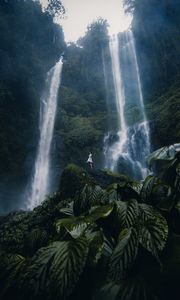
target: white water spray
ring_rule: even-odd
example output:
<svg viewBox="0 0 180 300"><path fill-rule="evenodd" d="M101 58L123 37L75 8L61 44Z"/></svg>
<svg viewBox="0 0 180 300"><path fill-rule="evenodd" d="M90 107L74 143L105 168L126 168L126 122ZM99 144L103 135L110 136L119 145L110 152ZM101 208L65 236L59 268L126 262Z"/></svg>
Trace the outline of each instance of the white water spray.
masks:
<svg viewBox="0 0 180 300"><path fill-rule="evenodd" d="M110 148L109 149L109 154L108 152L109 159L108 164L110 164L108 167L113 170L116 168L117 160L118 162L119 153L124 153L127 141L127 129L125 119L124 109L125 105L125 96L123 87L121 70L119 56L119 48L118 37L117 35L113 35L113 36L110 40L109 47L110 45L110 51L112 63L113 78L115 91L115 95L116 105L118 116L118 125L119 129L118 136L118 141Z"/></svg>
<svg viewBox="0 0 180 300"><path fill-rule="evenodd" d="M132 70L135 75L133 84L136 86L136 97L138 100L138 107L142 117L142 121L130 127L127 126L125 113L126 97L127 87L124 83L124 74L127 70L122 71L121 62L121 45L119 45L119 40L117 35L110 39L109 46L110 44L110 50L115 91L115 96L118 118L118 127L119 129L116 135L116 141L111 143L112 137L110 133L107 134L104 139L104 151L106 163L105 167L115 171L120 168L123 171L129 172L133 176L139 178L144 178L148 174L148 170L146 166L146 157L150 152L150 147L149 128L145 112L139 70L135 48L134 40L132 32L128 30L126 37L127 38L126 45L125 54L130 61Z"/></svg>
<svg viewBox="0 0 180 300"><path fill-rule="evenodd" d="M54 126L57 106L57 97L61 79L61 75L63 62L61 57L60 61L56 63L56 65L48 72L46 82L45 90L41 99L40 108L40 120L39 122L40 136L37 155L32 182L31 188L28 201L28 209L32 209L41 203L45 198L48 193L49 187L49 179L50 157L50 152Z"/></svg>

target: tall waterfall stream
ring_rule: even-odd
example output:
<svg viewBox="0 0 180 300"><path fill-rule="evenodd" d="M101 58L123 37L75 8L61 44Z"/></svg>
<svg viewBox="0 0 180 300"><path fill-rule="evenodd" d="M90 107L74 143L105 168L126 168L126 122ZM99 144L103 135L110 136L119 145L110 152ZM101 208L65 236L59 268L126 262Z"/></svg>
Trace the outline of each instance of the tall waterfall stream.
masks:
<svg viewBox="0 0 180 300"><path fill-rule="evenodd" d="M55 65L48 73L44 92L41 98L40 109L40 116L39 125L40 135L38 148L37 155L35 163L34 172L31 185L30 191L28 199L28 209L32 209L41 203L45 198L48 193L49 187L49 180L50 158L50 152L54 126L57 106L57 100L58 92L61 80L62 67L63 65L62 56L59 61Z"/></svg>
<svg viewBox="0 0 180 300"><path fill-rule="evenodd" d="M128 31L125 36L124 50L119 43L119 38L117 34L110 38L109 44L111 57L113 78L115 93L116 108L118 117L118 131L116 134L116 141L112 143L111 140L111 133L109 132L105 135L104 142L105 167L113 171L120 170L125 171L135 178L140 179L144 178L148 174L148 170L146 166L146 158L150 152L150 145L149 128L144 107L143 97L140 77L133 35L131 31ZM121 63L121 58L123 57L130 62L133 79L130 84L135 86L135 94L134 96L137 100L137 104L141 117L141 121L136 123L132 126L128 126L126 120L126 113L125 109L127 98L127 85L125 85L125 74L127 68L123 69Z"/></svg>

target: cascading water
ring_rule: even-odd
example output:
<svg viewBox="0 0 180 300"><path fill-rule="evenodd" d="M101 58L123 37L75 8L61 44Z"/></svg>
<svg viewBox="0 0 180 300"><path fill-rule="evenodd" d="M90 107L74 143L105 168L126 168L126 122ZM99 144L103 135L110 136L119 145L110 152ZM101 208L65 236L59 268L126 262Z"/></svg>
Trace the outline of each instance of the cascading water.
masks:
<svg viewBox="0 0 180 300"><path fill-rule="evenodd" d="M107 133L104 139L104 143L105 167L114 171L119 170L122 172L124 171L135 178L140 179L144 178L148 174L148 170L146 166L146 158L150 152L150 147L149 128L145 112L142 91L139 71L133 35L131 31L125 33L125 40L122 48L119 44L119 40L118 35L112 37L109 42L112 66L115 94L116 105L118 117L118 131L113 137L111 133ZM138 110L141 120L130 126L127 125L126 116L126 104L127 106L130 92L134 102ZM129 72L128 76L125 72ZM131 85L134 88L131 90ZM124 69L122 66L124 63Z"/></svg>
<svg viewBox="0 0 180 300"><path fill-rule="evenodd" d="M124 113L125 99L124 91L123 87L121 71L120 65L119 54L119 49L118 36L114 35L110 40L110 51L112 62L112 67L114 84L115 92L116 107L118 115L118 125L119 129L118 136L118 141L111 146L113 147L108 148L106 153L108 158L107 165L110 169L114 170L116 167L117 162L119 157L120 152L122 154L120 155L125 155L125 151L127 142L127 130ZM107 141L107 136L106 139Z"/></svg>
<svg viewBox="0 0 180 300"><path fill-rule="evenodd" d="M49 179L50 157L50 152L54 126L57 106L57 97L60 84L61 80L61 75L63 63L63 60L61 56L59 63L58 61L55 66L48 72L46 82L45 90L41 98L40 109L40 119L39 123L40 135L38 150L37 155L31 187L28 202L28 209L32 209L41 203L45 198L48 192L49 188Z"/></svg>

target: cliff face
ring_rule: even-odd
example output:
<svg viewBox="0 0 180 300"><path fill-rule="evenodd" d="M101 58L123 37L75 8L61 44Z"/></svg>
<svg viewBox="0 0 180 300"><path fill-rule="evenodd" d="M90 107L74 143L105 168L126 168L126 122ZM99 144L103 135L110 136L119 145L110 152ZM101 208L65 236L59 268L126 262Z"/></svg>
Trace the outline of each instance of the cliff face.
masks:
<svg viewBox="0 0 180 300"><path fill-rule="evenodd" d="M179 92L180 74L180 8L179 1L161 0L144 0L140 2L134 1L137 3L134 9L133 31L135 36L137 52L141 75L145 101L147 105L147 111L150 121L152 137L152 143L154 147L158 147L173 143L178 142L180 132L178 123L180 118L179 110L180 96Z"/></svg>
<svg viewBox="0 0 180 300"><path fill-rule="evenodd" d="M161 94L165 91L167 91L170 85L177 81L180 75L180 63L179 59L180 49L179 37L180 29L180 10L179 1L161 0L143 0L134 10L133 30L136 38L136 45L144 87L144 93L146 97L153 94Z"/></svg>
<svg viewBox="0 0 180 300"><path fill-rule="evenodd" d="M103 138L108 129L108 119L106 103L106 91L103 68L103 56L105 61L108 59L110 60L109 53L107 27L106 21L99 19L88 27L87 33L83 38L79 39L78 44L70 44L67 48L64 59L62 78L62 82L59 94L59 102L55 130L56 158L57 163L61 162L61 169L68 163L77 163L85 167L89 151L93 152L95 159L96 166L102 166L102 156L103 158L102 148Z"/></svg>
<svg viewBox="0 0 180 300"><path fill-rule="evenodd" d="M2 0L0 3L0 146L0 194L3 199L2 208L8 206L8 199L12 197L20 190L20 185L24 185L30 175L34 160L39 132L38 133L39 111L39 101L44 85L47 71L55 64L64 48L64 41L62 29L53 23L52 17L47 13L43 13L38 2L18 0L8 1ZM9 185L12 189L8 189Z"/></svg>

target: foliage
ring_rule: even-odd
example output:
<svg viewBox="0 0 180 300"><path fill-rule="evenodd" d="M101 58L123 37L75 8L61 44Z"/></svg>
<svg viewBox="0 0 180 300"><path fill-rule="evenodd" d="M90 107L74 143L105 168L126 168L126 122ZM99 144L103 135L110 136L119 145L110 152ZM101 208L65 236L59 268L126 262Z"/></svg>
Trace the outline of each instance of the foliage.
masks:
<svg viewBox="0 0 180 300"><path fill-rule="evenodd" d="M161 180L150 176L144 182L139 193L131 188L138 184L131 182L131 187L129 182L113 184L103 189L96 184L85 183L83 187L71 198L60 202L60 194L55 194L32 212L25 212L7 216L1 219L0 230L0 240L1 244L0 251L0 269L1 273L0 280L4 287L1 291L1 299L10 299L12 292L17 299L60 299L75 299L78 294L79 299L108 299L121 299L125 300L142 299L161 299L165 297L161 281L167 281L166 294L170 295L172 283L167 272L169 270L172 254L176 252L176 247L173 230L179 231L172 219L172 213L178 206L173 197L170 210L165 211L155 204L149 205L152 196L151 191L156 183L163 184ZM13 228L14 234L17 241L16 247L12 247L9 228ZM171 184L177 197L179 192L177 185L178 173ZM176 275L173 280L175 291L177 279ZM173 170L168 168L166 173ZM174 245L169 244L172 239ZM176 254L174 260L179 259ZM79 176L83 176L81 170ZM177 169L175 164L172 168ZM168 300L172 298L168 296Z"/></svg>
<svg viewBox="0 0 180 300"><path fill-rule="evenodd" d="M87 240L81 236L80 238L73 241L57 241L44 248L41 248L32 259L32 262L25 275L25 281L27 280L30 290L33 295L31 295L31 299L38 297L38 295L47 295L50 291L50 296L56 300L60 296L62 300L67 298L68 294L70 294L72 290L84 268L86 262L88 251L88 247Z"/></svg>
<svg viewBox="0 0 180 300"><path fill-rule="evenodd" d="M63 16L65 13L65 9L61 1L59 0L48 0L48 5L46 9L49 14L53 17L58 16Z"/></svg>

